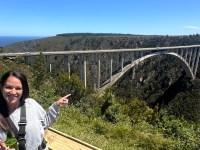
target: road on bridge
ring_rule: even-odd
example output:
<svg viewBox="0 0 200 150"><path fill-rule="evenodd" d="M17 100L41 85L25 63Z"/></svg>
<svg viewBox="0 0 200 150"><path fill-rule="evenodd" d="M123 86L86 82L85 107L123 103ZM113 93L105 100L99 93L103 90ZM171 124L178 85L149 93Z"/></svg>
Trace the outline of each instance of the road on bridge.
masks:
<svg viewBox="0 0 200 150"><path fill-rule="evenodd" d="M45 136L45 138L47 141L48 142L47 145L50 150L102 150L98 148L87 143L75 138L65 134L59 131L52 128L50 128L46 131Z"/></svg>

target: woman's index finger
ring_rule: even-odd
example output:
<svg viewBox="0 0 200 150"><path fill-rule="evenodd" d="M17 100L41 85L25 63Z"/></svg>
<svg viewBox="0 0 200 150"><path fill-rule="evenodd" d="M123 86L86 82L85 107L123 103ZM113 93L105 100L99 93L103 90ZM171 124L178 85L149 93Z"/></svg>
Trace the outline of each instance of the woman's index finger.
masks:
<svg viewBox="0 0 200 150"><path fill-rule="evenodd" d="M67 98L72 95L70 94L68 94L64 97Z"/></svg>

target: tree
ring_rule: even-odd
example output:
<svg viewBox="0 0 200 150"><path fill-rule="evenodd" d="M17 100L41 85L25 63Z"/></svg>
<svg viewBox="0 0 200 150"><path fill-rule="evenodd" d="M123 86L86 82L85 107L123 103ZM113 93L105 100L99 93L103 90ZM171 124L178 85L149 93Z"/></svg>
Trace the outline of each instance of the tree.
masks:
<svg viewBox="0 0 200 150"><path fill-rule="evenodd" d="M44 82L47 76L47 71L46 71L47 69L46 68L44 56L41 52L40 55L36 57L36 59L34 61L32 69L33 69L32 71L34 76L32 77L34 77L33 81L33 85L35 88L39 88L42 83L43 82Z"/></svg>

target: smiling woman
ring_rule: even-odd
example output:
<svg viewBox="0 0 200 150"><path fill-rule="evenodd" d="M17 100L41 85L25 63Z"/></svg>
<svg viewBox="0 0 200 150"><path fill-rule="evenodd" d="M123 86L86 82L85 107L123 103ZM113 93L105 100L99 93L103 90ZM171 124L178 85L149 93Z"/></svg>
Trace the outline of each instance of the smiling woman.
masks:
<svg viewBox="0 0 200 150"><path fill-rule="evenodd" d="M19 108L20 103L20 99L21 99L23 93L21 81L17 78L13 76L9 76L7 79L6 83L5 84L2 88L2 92L3 96L4 97L6 101L8 106L9 106L9 112L13 112L18 106Z"/></svg>
<svg viewBox="0 0 200 150"><path fill-rule="evenodd" d="M0 106L1 107L4 107L4 109L2 108L2 112L0 109L0 114L1 112L4 117L8 117L17 107L19 107L24 104L25 99L29 97L29 89L27 80L25 76L25 75L22 74L18 72L13 71L9 71L3 75L0 82L1 85L0 90L1 88L0 99L0 103L4 103L5 104Z"/></svg>
<svg viewBox="0 0 200 150"><path fill-rule="evenodd" d="M68 98L71 94L65 95L67 96L62 97L52 104L47 112L33 99L29 97L29 88L27 80L25 75L20 72L14 71L7 71L2 77L0 81L0 150L6 150L9 148L5 144L7 137L7 133L9 132L13 133L18 141L19 150L41 150L45 149L45 145L43 141L44 131L54 123L59 113L59 108L68 105Z"/></svg>

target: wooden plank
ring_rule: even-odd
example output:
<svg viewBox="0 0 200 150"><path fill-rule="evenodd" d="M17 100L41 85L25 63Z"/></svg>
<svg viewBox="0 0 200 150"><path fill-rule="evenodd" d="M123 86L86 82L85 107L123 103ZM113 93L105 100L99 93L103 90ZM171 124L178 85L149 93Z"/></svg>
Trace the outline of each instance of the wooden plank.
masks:
<svg viewBox="0 0 200 150"><path fill-rule="evenodd" d="M48 143L47 146L48 146L50 150L102 150L98 148L87 143L75 138L61 132L52 128L51 128L47 130L45 134L45 139L46 139Z"/></svg>

